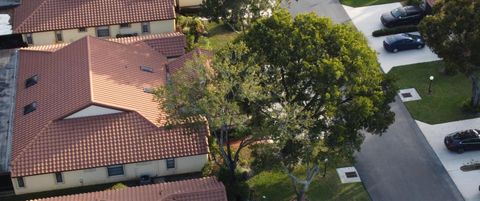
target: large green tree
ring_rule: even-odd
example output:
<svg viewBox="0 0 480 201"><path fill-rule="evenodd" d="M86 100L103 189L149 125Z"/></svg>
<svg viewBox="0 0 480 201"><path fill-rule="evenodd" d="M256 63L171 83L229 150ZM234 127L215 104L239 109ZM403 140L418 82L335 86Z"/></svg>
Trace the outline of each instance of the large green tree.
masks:
<svg viewBox="0 0 480 201"><path fill-rule="evenodd" d="M437 1L433 8L433 14L424 18L420 24L419 29L427 44L438 56L444 59L448 64L451 69L461 72L471 79L472 87L471 106L477 109L480 105L480 86L479 79L477 74L480 67L480 0L448 0L446 1Z"/></svg>
<svg viewBox="0 0 480 201"><path fill-rule="evenodd" d="M240 43L235 45L231 44L219 51L212 57L199 56L195 53L192 60L186 63L184 67L173 73L169 83L156 91L156 99L160 104L162 109L167 112L169 120L173 122L186 121L193 117L205 117L209 125L210 131L218 148L211 156L215 157L217 153L221 158L214 158L219 165L224 166L235 180L235 171L238 165L241 150L262 137L261 132L256 132L255 127L256 122L246 104L262 97L258 90L259 85L255 78L258 69L250 56L246 55L247 49L245 45ZM238 140L236 147L232 147L232 138Z"/></svg>
<svg viewBox="0 0 480 201"><path fill-rule="evenodd" d="M244 29L245 25L247 25L251 22L259 18L263 15L267 14L270 9L270 11L277 5L276 0L203 0L201 14L206 17L210 20L217 22L221 21L231 27L235 31Z"/></svg>
<svg viewBox="0 0 480 201"><path fill-rule="evenodd" d="M277 161L291 179L298 200L304 200L310 184L320 170L321 161L330 155L352 159L354 151L358 150L364 138L363 130L380 135L394 120L394 113L390 111L389 103L394 100L395 90L390 81L381 71L374 51L370 49L363 35L350 25L332 23L330 19L320 17L314 14L299 15L294 18L285 10L280 10L268 18L261 20L252 27L242 39L248 47L251 55L259 66L261 72L258 78L262 91L267 97L251 104L255 107L258 115L264 118L263 128L269 131L273 141L272 150L278 150L272 157L271 164ZM306 173L297 175L294 170L300 166L306 169ZM276 151L262 151L269 153Z"/></svg>

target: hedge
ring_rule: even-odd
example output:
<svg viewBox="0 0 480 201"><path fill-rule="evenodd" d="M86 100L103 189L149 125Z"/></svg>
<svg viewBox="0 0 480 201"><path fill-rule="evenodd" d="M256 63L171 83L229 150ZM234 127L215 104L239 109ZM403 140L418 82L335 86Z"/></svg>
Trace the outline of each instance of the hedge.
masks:
<svg viewBox="0 0 480 201"><path fill-rule="evenodd" d="M400 33L413 32L418 31L418 27L415 25L405 25L407 26L402 26L391 28L386 28L377 30L372 32L372 34L375 38L376 37L388 35L396 34Z"/></svg>

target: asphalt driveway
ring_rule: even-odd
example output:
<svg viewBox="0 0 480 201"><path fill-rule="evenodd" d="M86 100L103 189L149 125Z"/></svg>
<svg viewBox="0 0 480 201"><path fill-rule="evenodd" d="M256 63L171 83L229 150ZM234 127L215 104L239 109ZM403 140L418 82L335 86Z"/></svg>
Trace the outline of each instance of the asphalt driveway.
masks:
<svg viewBox="0 0 480 201"><path fill-rule="evenodd" d="M431 125L418 121L417 123L431 146L454 182L465 199L468 201L480 200L480 193L478 188L480 184L480 171L474 171L464 172L460 170L460 167L471 162L480 162L480 151L470 151L460 154L449 151L445 146L443 142L444 137L448 134L458 131L475 128L480 129L480 118L465 120L433 125Z"/></svg>
<svg viewBox="0 0 480 201"><path fill-rule="evenodd" d="M417 63L433 61L441 59L427 47L420 50L412 50L395 53L390 53L384 50L383 45L383 41L386 36L380 37L373 37L372 32L379 29L384 28L380 21L380 17L382 13L388 12L402 5L399 3L390 3L392 4L387 4L363 7L355 8L344 6L345 10L352 20L353 24L365 35L371 48L373 48L377 53L378 59L384 72L388 74L392 67Z"/></svg>
<svg viewBox="0 0 480 201"><path fill-rule="evenodd" d="M396 115L396 120L382 136L377 136L367 135L359 153L356 154L357 163L356 167L363 182L373 201L458 201L463 200L462 196L447 172L442 165L418 127L399 98L397 97L395 102L391 104L392 108Z"/></svg>

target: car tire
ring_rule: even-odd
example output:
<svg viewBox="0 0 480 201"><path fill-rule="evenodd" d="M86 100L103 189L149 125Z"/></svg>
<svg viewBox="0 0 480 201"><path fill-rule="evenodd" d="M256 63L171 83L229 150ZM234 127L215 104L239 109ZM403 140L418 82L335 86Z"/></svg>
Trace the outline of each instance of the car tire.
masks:
<svg viewBox="0 0 480 201"><path fill-rule="evenodd" d="M464 152L464 148L458 148L457 151L458 154L460 154Z"/></svg>
<svg viewBox="0 0 480 201"><path fill-rule="evenodd" d="M398 49L396 48L392 50L393 53L397 53L398 51Z"/></svg>
<svg viewBox="0 0 480 201"><path fill-rule="evenodd" d="M421 49L425 46L422 45L419 45L418 44L417 49Z"/></svg>

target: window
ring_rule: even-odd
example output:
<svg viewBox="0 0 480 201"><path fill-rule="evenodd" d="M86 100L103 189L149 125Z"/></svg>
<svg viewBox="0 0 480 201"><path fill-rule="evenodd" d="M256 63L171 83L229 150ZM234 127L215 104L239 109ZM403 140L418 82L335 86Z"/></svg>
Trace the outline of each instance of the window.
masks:
<svg viewBox="0 0 480 201"><path fill-rule="evenodd" d="M154 88L144 88L144 92L147 93L153 94L154 92Z"/></svg>
<svg viewBox="0 0 480 201"><path fill-rule="evenodd" d="M86 27L82 27L77 30L80 32L86 32Z"/></svg>
<svg viewBox="0 0 480 201"><path fill-rule="evenodd" d="M56 42L62 42L63 40L62 32L60 31L55 31Z"/></svg>
<svg viewBox="0 0 480 201"><path fill-rule="evenodd" d="M150 33L150 24L149 22L145 22L141 24L142 29L142 33Z"/></svg>
<svg viewBox="0 0 480 201"><path fill-rule="evenodd" d="M58 173L55 173L56 182L59 183L63 183L63 176L61 172L56 172Z"/></svg>
<svg viewBox="0 0 480 201"><path fill-rule="evenodd" d="M140 66L140 69L143 71L153 73L153 69L151 67L145 66Z"/></svg>
<svg viewBox="0 0 480 201"><path fill-rule="evenodd" d="M31 33L27 34L26 35L26 40L27 44L33 44L33 37Z"/></svg>
<svg viewBox="0 0 480 201"><path fill-rule="evenodd" d="M129 28L130 26L130 24L128 23L122 23L121 25L120 23L120 28Z"/></svg>
<svg viewBox="0 0 480 201"><path fill-rule="evenodd" d="M28 114L36 110L37 104L38 103L34 102L24 107L24 115Z"/></svg>
<svg viewBox="0 0 480 201"><path fill-rule="evenodd" d="M108 175L109 176L125 175L124 174L124 170L122 165L116 165L118 166L113 166L107 167Z"/></svg>
<svg viewBox="0 0 480 201"><path fill-rule="evenodd" d="M25 81L25 88L28 88L38 83L38 75L35 75L29 78Z"/></svg>
<svg viewBox="0 0 480 201"><path fill-rule="evenodd" d="M97 37L109 37L110 35L109 27L107 26L103 26L105 27L98 27L96 31L97 31Z"/></svg>
<svg viewBox="0 0 480 201"><path fill-rule="evenodd" d="M25 187L24 178L22 177L18 177L17 179L18 187L22 188Z"/></svg>
<svg viewBox="0 0 480 201"><path fill-rule="evenodd" d="M175 160L173 159L167 159L166 161L167 169L170 169L175 168Z"/></svg>

